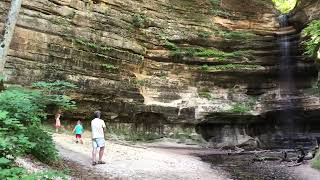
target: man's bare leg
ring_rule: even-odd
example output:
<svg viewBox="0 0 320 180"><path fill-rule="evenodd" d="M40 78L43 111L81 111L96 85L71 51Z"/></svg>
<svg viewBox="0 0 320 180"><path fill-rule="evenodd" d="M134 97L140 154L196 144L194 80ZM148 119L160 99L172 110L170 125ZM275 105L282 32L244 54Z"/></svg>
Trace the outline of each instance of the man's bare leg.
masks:
<svg viewBox="0 0 320 180"><path fill-rule="evenodd" d="M96 156L97 148L93 148L92 153L92 164L95 164L96 162Z"/></svg>
<svg viewBox="0 0 320 180"><path fill-rule="evenodd" d="M101 164L105 164L102 160L102 159L104 152L105 147L100 147L99 156L99 163Z"/></svg>

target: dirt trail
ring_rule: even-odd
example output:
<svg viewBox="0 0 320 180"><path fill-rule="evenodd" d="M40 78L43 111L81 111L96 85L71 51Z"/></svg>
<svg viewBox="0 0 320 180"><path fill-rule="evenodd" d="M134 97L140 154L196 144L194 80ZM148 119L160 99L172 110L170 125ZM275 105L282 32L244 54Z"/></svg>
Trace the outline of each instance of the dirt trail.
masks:
<svg viewBox="0 0 320 180"><path fill-rule="evenodd" d="M91 142L89 138L84 138L84 144L76 144L72 136L64 134L54 134L53 136L54 140L62 158L82 166L84 170L88 170L89 173L98 173L104 177L103 179L141 179L182 180L194 179L203 180L223 180L228 178L219 171L211 168L209 164L201 161L200 158L186 154L180 154L156 148L141 146L131 146L123 145L108 141L106 147L105 155L103 159L107 163L104 165L91 166ZM101 176L95 179L102 179Z"/></svg>

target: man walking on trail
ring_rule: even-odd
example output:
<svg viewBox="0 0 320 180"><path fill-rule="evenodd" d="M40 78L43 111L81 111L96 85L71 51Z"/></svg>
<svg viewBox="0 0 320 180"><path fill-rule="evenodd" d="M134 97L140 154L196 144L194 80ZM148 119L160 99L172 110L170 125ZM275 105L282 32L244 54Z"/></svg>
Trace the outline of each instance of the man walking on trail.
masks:
<svg viewBox="0 0 320 180"><path fill-rule="evenodd" d="M91 121L92 137L92 148L93 146L92 155L92 165L102 164L106 164L105 163L102 159L104 151L105 143L104 134L104 130L106 127L105 123L101 118L100 120L101 114L101 112L100 111L96 111L94 112L94 116L95 118ZM100 160L96 161L96 155L98 148L100 148L99 153L99 159Z"/></svg>

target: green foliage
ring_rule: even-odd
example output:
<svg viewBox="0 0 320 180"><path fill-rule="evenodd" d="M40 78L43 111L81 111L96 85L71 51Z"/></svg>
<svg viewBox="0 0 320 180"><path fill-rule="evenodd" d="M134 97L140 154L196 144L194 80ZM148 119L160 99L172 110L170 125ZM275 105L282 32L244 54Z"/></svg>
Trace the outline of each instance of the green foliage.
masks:
<svg viewBox="0 0 320 180"><path fill-rule="evenodd" d="M317 81L313 83L311 88L306 91L314 95L319 96L320 96L320 82L318 81Z"/></svg>
<svg viewBox="0 0 320 180"><path fill-rule="evenodd" d="M135 27L140 28L146 27L145 26L145 25L147 22L147 16L145 14L141 13L134 13L132 16L132 23Z"/></svg>
<svg viewBox="0 0 320 180"><path fill-rule="evenodd" d="M42 104L46 105L46 106L50 105L54 105L55 106L59 109L69 110L75 108L75 102L70 99L71 98L65 95L65 94L68 90L77 88L77 86L71 83L63 81L47 82L39 81L41 82L34 83L32 87L37 88L41 95L45 95L42 99Z"/></svg>
<svg viewBox="0 0 320 180"><path fill-rule="evenodd" d="M275 7L283 13L287 13L292 10L295 6L297 2L297 0L272 0L275 5Z"/></svg>
<svg viewBox="0 0 320 180"><path fill-rule="evenodd" d="M254 69L263 68L263 66L257 65L252 65L236 64L228 64L224 65L219 65L211 66L203 65L200 69L200 70L208 72L216 71L231 70L249 70Z"/></svg>
<svg viewBox="0 0 320 180"><path fill-rule="evenodd" d="M176 44L167 41L165 45L166 48L172 51L171 54L172 57L176 58L180 58L184 56L188 56L193 57L193 56L202 57L215 57L221 60L224 60L224 58L238 57L241 56L250 56L251 52L249 51L242 51L226 52L216 49L205 48L201 47L195 47L181 48L176 45Z"/></svg>
<svg viewBox="0 0 320 180"><path fill-rule="evenodd" d="M219 28L215 28L214 30L215 34L216 34L226 39L237 40L244 40L248 41L249 40L253 37L256 36L256 35L252 33L247 31L237 30L224 30Z"/></svg>
<svg viewBox="0 0 320 180"><path fill-rule="evenodd" d="M24 122L40 122L40 121L45 115L43 111L42 110L45 106L44 107L42 96L40 91L34 90L25 89L20 87L13 87L0 93L0 110L7 112L11 118L23 121Z"/></svg>
<svg viewBox="0 0 320 180"><path fill-rule="evenodd" d="M139 79L134 79L133 82L134 84L139 86L143 86L148 82L144 79L137 80Z"/></svg>
<svg viewBox="0 0 320 180"><path fill-rule="evenodd" d="M108 52L113 50L113 48L106 45L101 42L90 41L82 37L78 36L74 37L72 37L72 40L77 43L84 46L89 48L93 52L97 52L101 51L104 52Z"/></svg>
<svg viewBox="0 0 320 180"><path fill-rule="evenodd" d="M199 97L205 98L209 100L213 99L212 98L212 97L210 93L211 92L204 91L200 91L202 92L198 92Z"/></svg>
<svg viewBox="0 0 320 180"><path fill-rule="evenodd" d="M116 70L120 68L118 67L117 67L112 64L106 63L107 64L102 64L102 65L105 69L109 71L110 70Z"/></svg>
<svg viewBox="0 0 320 180"><path fill-rule="evenodd" d="M168 49L173 51L177 51L179 48L176 44L172 43L173 42L166 41L164 46Z"/></svg>
<svg viewBox="0 0 320 180"><path fill-rule="evenodd" d="M0 157L6 157L12 159L16 156L18 156L23 154L30 150L30 148L34 147L35 143L29 141L29 140L25 133L26 127L16 118L10 117L10 114L6 111L0 110ZM0 107L4 107L1 104Z"/></svg>
<svg viewBox="0 0 320 180"><path fill-rule="evenodd" d="M0 82L4 80L5 79L4 75L0 74Z"/></svg>
<svg viewBox="0 0 320 180"><path fill-rule="evenodd" d="M23 155L27 153L31 153L40 160L49 163L58 159L58 153L54 146L51 135L41 129L40 122L41 120L46 118L45 108L49 105L54 105L65 108L70 107L74 107L74 103L71 102L70 98L62 94L55 94L55 92L63 93L62 87L75 87L65 82L56 82L50 83L41 82L33 84L35 89L30 89L19 87L11 87L0 92L0 172L0 179L54 179L54 177L62 177L55 172L47 172L36 174L30 174L21 168L14 167L12 160L19 156Z"/></svg>
<svg viewBox="0 0 320 180"><path fill-rule="evenodd" d="M197 32L199 33L197 34L199 38L208 38L213 34L211 32L205 31L199 31L201 32Z"/></svg>
<svg viewBox="0 0 320 180"><path fill-rule="evenodd" d="M311 166L314 168L320 170L320 153L319 151L313 160L312 159Z"/></svg>
<svg viewBox="0 0 320 180"><path fill-rule="evenodd" d="M0 179L7 180L49 180L53 180L60 179L65 180L67 179L65 175L57 171L50 170L41 172L29 173L23 168L16 167L2 168L0 166Z"/></svg>
<svg viewBox="0 0 320 180"><path fill-rule="evenodd" d="M61 81L57 80L59 81L50 82L38 81L40 82L33 83L33 87L42 89L43 90L47 92L49 92L64 91L68 89L72 89L77 88L77 86L69 82L63 81Z"/></svg>
<svg viewBox="0 0 320 180"><path fill-rule="evenodd" d="M203 64L205 65L202 65L200 69L203 71L208 71L209 70L209 66L207 64Z"/></svg>
<svg viewBox="0 0 320 180"><path fill-rule="evenodd" d="M28 138L31 142L35 143L35 146L31 149L31 153L38 159L46 163L50 163L52 161L57 161L58 159L58 153L54 145L54 143L51 135L49 134L41 128L38 127L38 126L32 125L34 126L29 126L26 131L26 134Z"/></svg>
<svg viewBox="0 0 320 180"><path fill-rule="evenodd" d="M318 49L320 45L320 20L315 20L308 24L308 25L303 31L303 35L309 38L303 42L303 44L305 47L305 54L311 57L316 57L316 54Z"/></svg>
<svg viewBox="0 0 320 180"><path fill-rule="evenodd" d="M221 0L209 0L212 5L215 6L219 6L221 2Z"/></svg>
<svg viewBox="0 0 320 180"><path fill-rule="evenodd" d="M237 103L233 104L231 110L230 108L230 112L237 113L245 113L251 110L251 107L249 103L245 102L235 102Z"/></svg>
<svg viewBox="0 0 320 180"><path fill-rule="evenodd" d="M6 168L0 167L0 179L9 180L15 180L22 179L22 176L24 176L28 174L26 170L22 168L16 167L10 167Z"/></svg>

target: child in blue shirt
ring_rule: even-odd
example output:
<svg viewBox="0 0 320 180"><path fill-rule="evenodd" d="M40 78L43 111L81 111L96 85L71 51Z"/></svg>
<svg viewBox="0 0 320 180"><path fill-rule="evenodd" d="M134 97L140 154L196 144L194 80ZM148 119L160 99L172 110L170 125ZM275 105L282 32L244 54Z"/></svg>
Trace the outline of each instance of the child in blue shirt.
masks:
<svg viewBox="0 0 320 180"><path fill-rule="evenodd" d="M80 120L79 121L78 119L77 124L73 130L73 133L77 134L76 135L76 144L77 142L78 144L79 140L82 145L83 143L81 135L83 132L83 127Z"/></svg>

